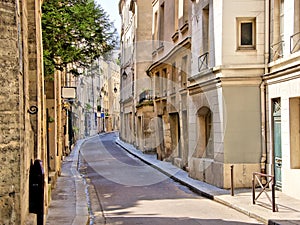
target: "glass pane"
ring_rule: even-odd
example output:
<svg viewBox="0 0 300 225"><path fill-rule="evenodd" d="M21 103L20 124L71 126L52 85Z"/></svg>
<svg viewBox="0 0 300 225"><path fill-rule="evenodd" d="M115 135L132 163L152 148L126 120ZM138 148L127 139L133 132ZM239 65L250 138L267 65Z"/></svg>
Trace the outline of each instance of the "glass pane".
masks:
<svg viewBox="0 0 300 225"><path fill-rule="evenodd" d="M251 22L246 22L248 23L241 23L241 45L253 45L252 34L252 26L253 26Z"/></svg>

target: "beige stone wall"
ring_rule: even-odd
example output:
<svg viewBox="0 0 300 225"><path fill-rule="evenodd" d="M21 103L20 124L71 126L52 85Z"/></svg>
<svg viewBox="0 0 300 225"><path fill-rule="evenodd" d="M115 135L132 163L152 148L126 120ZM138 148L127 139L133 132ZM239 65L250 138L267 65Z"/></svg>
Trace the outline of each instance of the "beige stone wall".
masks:
<svg viewBox="0 0 300 225"><path fill-rule="evenodd" d="M235 187L251 187L251 177L253 172L260 172L261 147L260 124L260 95L257 81L257 85L224 85L224 87L216 87L210 90L206 90L203 86L204 91L191 96L189 107L189 170L190 176L204 181L220 187L226 188L230 188L230 165L235 165ZM202 107L207 107L212 111L213 119L213 130L211 134L213 142L213 158L206 158L205 151L200 156L198 152L199 145L201 141L199 135L199 124L197 116L197 111Z"/></svg>
<svg viewBox="0 0 300 225"><path fill-rule="evenodd" d="M230 165L235 165L235 187L250 187L252 172L260 171L260 161L262 156L261 135L260 86L261 80L260 76L264 73L265 27L265 16L264 1L226 1L220 0L214 1L207 0L203 1L192 1L192 60L189 93L190 97L189 110L189 172L191 176L220 187L228 188L230 184ZM255 49L238 49L239 31L238 19L253 19L255 28ZM212 114L212 144L204 146L205 141L203 134L207 128L203 127L203 117L198 117L197 111L203 107L208 107ZM208 51L207 60L208 68L202 67L199 72L198 57ZM213 147L213 155L207 157L205 152Z"/></svg>
<svg viewBox="0 0 300 225"><path fill-rule="evenodd" d="M249 86L241 86L239 87L227 87L223 88L223 94L226 113L224 115L226 122L224 129L224 163L236 163L240 162L247 163L260 163L261 151L260 126L260 97L257 85L253 87Z"/></svg>
<svg viewBox="0 0 300 225"><path fill-rule="evenodd" d="M126 79L121 78L120 91L120 96L121 106L120 137L124 140L136 145L138 141L137 138L137 119L136 114L137 110L136 107L139 102L139 94L144 90L151 88L151 81L146 72L148 66L151 60L151 56L152 42L152 37L151 30L152 18L151 5L151 1L139 1L133 2L130 9L130 0L120 0L119 9L122 19L121 48L121 73L122 75L125 71L127 75Z"/></svg>
<svg viewBox="0 0 300 225"><path fill-rule="evenodd" d="M1 100L0 109L0 156L1 160L0 171L0 224L34 224L35 215L28 213L28 203L29 171L31 160L38 158L46 162L45 153L45 108L43 89L43 80L41 62L41 33L39 24L40 22L40 1L2 1L0 5L1 14L0 25L1 32L0 37L0 59L2 67L0 69L0 79L3 86L0 92ZM31 115L27 112L30 106L38 106L38 113ZM47 167L44 163L46 174L47 172Z"/></svg>
<svg viewBox="0 0 300 225"><path fill-rule="evenodd" d="M153 102L151 101L147 102L147 101L143 103L145 104L140 105L137 109L137 114L136 135L136 144L138 148L139 149L144 152L153 152L153 151L156 147L156 136L154 113L153 106Z"/></svg>
<svg viewBox="0 0 300 225"><path fill-rule="evenodd" d="M0 224L8 224L13 223L18 225L21 221L20 203L21 193L21 173L20 175L21 157L20 153L21 145L21 139L25 139L24 135L22 132L22 125L24 128L24 95L22 89L23 82L19 64L20 45L18 43L18 23L20 27L20 17L16 17L16 6L14 1L0 3L1 14L0 27L2 31L0 37L0 57L1 63L0 74L0 79L3 86L0 91L1 100L0 109L1 113L0 120L0 135L1 139L0 146L0 156L1 160L0 171L0 194L1 198L0 203ZM23 125L19 123L23 121Z"/></svg>

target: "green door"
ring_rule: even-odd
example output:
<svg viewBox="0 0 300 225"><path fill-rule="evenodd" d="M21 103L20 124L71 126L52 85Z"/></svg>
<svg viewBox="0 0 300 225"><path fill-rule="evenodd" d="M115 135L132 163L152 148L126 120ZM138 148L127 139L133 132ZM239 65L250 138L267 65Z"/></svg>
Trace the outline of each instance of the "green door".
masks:
<svg viewBox="0 0 300 225"><path fill-rule="evenodd" d="M282 157L281 138L281 117L280 102L276 102L274 103L273 120L273 125L274 131L273 135L274 139L274 169L275 181L276 187L280 189L282 186L281 170L282 164Z"/></svg>

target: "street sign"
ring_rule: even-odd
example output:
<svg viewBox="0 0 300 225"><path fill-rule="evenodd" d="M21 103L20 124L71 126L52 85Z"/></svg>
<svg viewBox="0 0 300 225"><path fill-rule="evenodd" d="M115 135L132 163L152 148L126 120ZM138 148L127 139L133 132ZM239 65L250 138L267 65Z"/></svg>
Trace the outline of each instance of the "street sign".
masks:
<svg viewBox="0 0 300 225"><path fill-rule="evenodd" d="M62 87L62 98L69 99L75 99L76 97L76 87Z"/></svg>

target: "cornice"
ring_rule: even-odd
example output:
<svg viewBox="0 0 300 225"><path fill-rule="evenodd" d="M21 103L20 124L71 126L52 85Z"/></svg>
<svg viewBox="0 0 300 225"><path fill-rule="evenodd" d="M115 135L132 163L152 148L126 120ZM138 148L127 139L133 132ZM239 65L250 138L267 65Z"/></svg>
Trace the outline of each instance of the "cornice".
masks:
<svg viewBox="0 0 300 225"><path fill-rule="evenodd" d="M187 46L186 49L190 48L191 42L191 36L188 36L171 49L167 54L150 65L147 70L146 69L147 74L154 68L159 65L164 63L171 58L174 54L180 50L182 50L182 47Z"/></svg>

